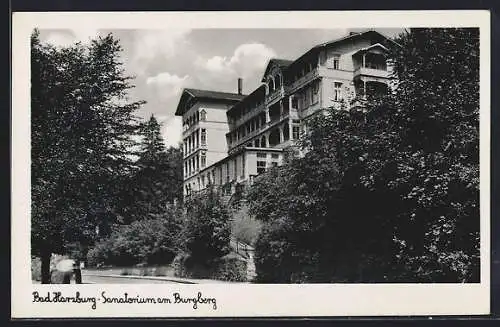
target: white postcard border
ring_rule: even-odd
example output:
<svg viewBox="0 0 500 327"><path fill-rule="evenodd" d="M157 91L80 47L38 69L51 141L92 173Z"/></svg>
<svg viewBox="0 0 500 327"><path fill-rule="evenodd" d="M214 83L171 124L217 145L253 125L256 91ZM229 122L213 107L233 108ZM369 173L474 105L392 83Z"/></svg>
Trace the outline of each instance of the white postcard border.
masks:
<svg viewBox="0 0 500 327"><path fill-rule="evenodd" d="M11 243L12 255L11 314L13 318L72 317L157 317L318 316L349 316L446 315L488 314L490 309L490 15L488 11L462 11L370 11L318 12L118 12L69 13L65 12L14 13L12 31L12 192ZM30 273L30 81L29 36L34 28L65 28L88 25L100 28L153 29L180 28L356 28L425 27L480 27L480 158L481 266L481 284L371 284L237 285L214 284L206 285L182 285L178 284L150 285L32 285ZM134 304L98 304L94 310L89 304L63 303L32 303L34 290L43 295L57 290L69 296L79 291L81 296L100 297L104 291L107 295L122 296L125 291L131 296L154 297L171 296L175 292L192 297L201 292L204 296L217 298L217 310L205 304L193 309L190 305Z"/></svg>

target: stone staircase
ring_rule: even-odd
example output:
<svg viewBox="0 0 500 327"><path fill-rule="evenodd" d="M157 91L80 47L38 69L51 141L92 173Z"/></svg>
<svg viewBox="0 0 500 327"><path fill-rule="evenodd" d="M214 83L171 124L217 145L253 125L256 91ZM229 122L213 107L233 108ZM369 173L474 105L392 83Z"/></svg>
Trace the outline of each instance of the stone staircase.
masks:
<svg viewBox="0 0 500 327"><path fill-rule="evenodd" d="M238 241L232 238L231 242L231 246L234 252L238 254L240 257L246 261L247 265L246 275L249 282L253 281L256 276L256 270L254 260L254 248L247 244Z"/></svg>
<svg viewBox="0 0 500 327"><path fill-rule="evenodd" d="M247 281L251 282L252 281L254 280L256 276L256 272L254 260L254 254L252 250L250 253L249 251L249 256L247 260Z"/></svg>

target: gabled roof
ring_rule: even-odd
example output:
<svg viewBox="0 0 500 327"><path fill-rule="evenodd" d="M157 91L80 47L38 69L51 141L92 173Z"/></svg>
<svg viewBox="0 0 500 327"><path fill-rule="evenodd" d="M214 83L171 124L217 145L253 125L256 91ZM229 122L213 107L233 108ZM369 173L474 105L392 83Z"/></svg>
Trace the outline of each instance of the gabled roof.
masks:
<svg viewBox="0 0 500 327"><path fill-rule="evenodd" d="M381 44L379 42L368 47L363 48L355 52L353 55L363 53L375 48L380 48L385 51L389 51L389 49Z"/></svg>
<svg viewBox="0 0 500 327"><path fill-rule="evenodd" d="M232 103L238 102L243 99L245 95L234 93L223 92L206 90L197 89L185 88L182 93L175 113L176 116L183 116L185 109L185 104L190 100L215 100L219 102Z"/></svg>
<svg viewBox="0 0 500 327"><path fill-rule="evenodd" d="M268 62L262 78L261 81L264 82L265 80L265 76L266 76L273 65L277 65L280 69L286 69L292 62L293 64L293 60L289 60L276 58L273 58L268 61Z"/></svg>
<svg viewBox="0 0 500 327"><path fill-rule="evenodd" d="M329 47L333 45L340 44L344 42L353 40L361 38L369 38L376 42L381 44L388 43L400 46L399 44L389 38L378 32L374 30L370 30L362 32L353 33L338 39L322 43L315 46L298 58L291 64L288 66L290 67L302 61L302 59L311 55L315 55L316 54L323 49Z"/></svg>

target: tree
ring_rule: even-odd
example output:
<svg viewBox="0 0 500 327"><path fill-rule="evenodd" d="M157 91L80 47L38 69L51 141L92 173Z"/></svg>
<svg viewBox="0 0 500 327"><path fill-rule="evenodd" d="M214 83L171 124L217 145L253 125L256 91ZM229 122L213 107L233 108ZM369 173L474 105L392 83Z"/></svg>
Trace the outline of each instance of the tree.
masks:
<svg viewBox="0 0 500 327"><path fill-rule="evenodd" d="M394 87L390 95L369 99L364 112L327 109L310 120L310 132L301 140L304 157L293 159L286 165L259 178L249 192L251 211L265 224L256 246L256 267L260 279L268 282L319 281L371 282L477 282L479 277L479 146L478 116L479 110L478 29L411 29L396 39L399 45L391 51L390 60L394 68Z"/></svg>
<svg viewBox="0 0 500 327"><path fill-rule="evenodd" d="M395 240L399 247L397 254L398 260L407 274L402 274L403 279L411 278L421 281L439 281L470 282L479 280L479 29L458 29L412 29L399 37L398 41L402 46L392 53L395 77L398 81L396 92L383 106L375 106L373 113L380 116L379 120L396 127L398 131L393 150L386 153L381 165L371 161L371 172L379 182L400 196L401 207L395 215L399 225L395 233ZM387 139L394 129L386 126L381 137ZM377 171L393 168L393 174L385 177ZM374 187L373 183L367 182L367 187ZM383 110L384 106L393 110Z"/></svg>
<svg viewBox="0 0 500 327"><path fill-rule="evenodd" d="M120 266L127 266L140 263L153 264L166 264L170 263L178 251L182 214L178 208L169 208L160 216L154 219L146 219L134 221L130 224L117 226L110 236L99 241L88 253L88 259L89 265L96 265L100 263L109 264Z"/></svg>
<svg viewBox="0 0 500 327"><path fill-rule="evenodd" d="M139 135L143 138L139 144L138 159L135 163L136 168L124 184L121 196L122 209L121 214L124 223L129 223L136 220L154 218L162 214L177 201L178 203L182 198L182 184L183 180L182 169L182 154L180 149L171 147L165 150L165 146L161 131L161 126L153 114L148 121L142 124Z"/></svg>
<svg viewBox="0 0 500 327"><path fill-rule="evenodd" d="M163 138L161 134L161 126L154 115L151 115L149 120L143 124L140 133L143 139L140 145L139 157L139 163L143 163L145 165L158 159L165 150L165 146Z"/></svg>
<svg viewBox="0 0 500 327"><path fill-rule="evenodd" d="M186 208L186 220L184 226L183 236L185 249L190 253L192 259L199 263L208 263L229 253L230 249L230 238L231 234L230 221L230 214L228 208L219 195L215 190L209 188L206 194L192 198L185 204Z"/></svg>
<svg viewBox="0 0 500 327"><path fill-rule="evenodd" d="M131 77L125 76L119 56L121 49L118 41L111 35L93 40L89 46L78 43L68 47L59 48L40 42L37 30L31 36L31 86L32 202L32 252L42 258L42 284L50 281L50 253L65 252L68 244L78 242L85 246L94 242L96 226L109 224L116 219L115 196L121 181L131 169L130 150L134 143L131 136L135 134L138 126L134 113L144 101L132 102L127 99L127 91L134 86L130 84Z"/></svg>

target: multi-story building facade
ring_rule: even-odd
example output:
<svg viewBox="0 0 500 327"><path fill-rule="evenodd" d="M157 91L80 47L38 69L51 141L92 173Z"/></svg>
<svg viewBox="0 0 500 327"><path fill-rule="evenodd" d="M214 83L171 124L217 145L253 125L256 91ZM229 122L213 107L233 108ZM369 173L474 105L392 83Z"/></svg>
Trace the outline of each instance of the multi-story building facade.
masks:
<svg viewBox="0 0 500 327"><path fill-rule="evenodd" d="M228 193L234 192L234 185L251 183L253 178L273 165L280 165L283 160L283 149L293 144L307 127L307 120L323 108L333 107L341 109L343 103L352 108L360 105L357 99L361 99L368 94L387 91L389 84L390 68L386 60L386 52L394 43L376 31L368 31L361 33L353 33L343 38L315 46L296 60L271 59L264 72L261 86L246 96L241 95L241 79L238 84L239 90L238 94L223 93L224 96L212 98L212 103L209 108L202 100L201 94L220 94L215 92L187 89L183 92L175 115L182 115L185 123L184 140L184 194L188 195L195 191L203 190L209 184L225 186ZM209 125L207 120L200 120L197 116L203 109L208 117L209 109L213 123ZM202 137L197 133L205 133L214 137ZM197 160L206 156L199 165Z"/></svg>
<svg viewBox="0 0 500 327"><path fill-rule="evenodd" d="M201 189L200 185L203 185L209 181L201 180L200 172L219 161L227 156L227 148L225 140L225 135L229 130L226 114L227 110L245 97L241 94L237 94L191 89L185 89L182 94L175 114L183 117L182 121L183 127L182 137L184 188L184 195Z"/></svg>

